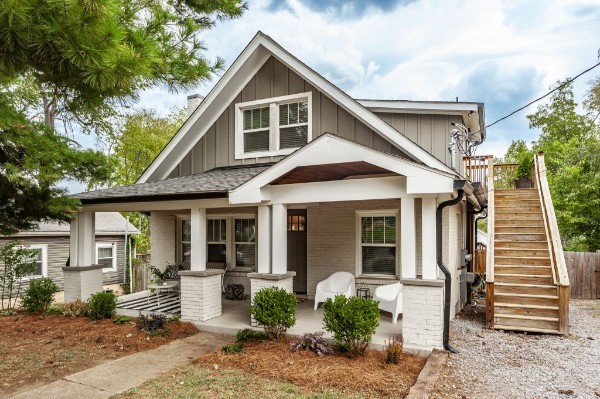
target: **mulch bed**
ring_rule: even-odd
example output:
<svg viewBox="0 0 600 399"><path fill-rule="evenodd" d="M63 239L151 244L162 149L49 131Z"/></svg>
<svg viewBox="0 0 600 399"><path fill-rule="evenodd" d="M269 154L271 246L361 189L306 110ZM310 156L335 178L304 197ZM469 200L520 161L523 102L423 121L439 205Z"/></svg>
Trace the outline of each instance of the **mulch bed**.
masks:
<svg viewBox="0 0 600 399"><path fill-rule="evenodd" d="M194 363L221 369L232 368L263 377L289 382L308 392L323 392L331 389L338 390L351 394L358 394L362 397L387 397L402 398L406 396L410 388L415 382L427 359L414 355L402 353L398 365L385 364L385 351L368 350L364 357L350 358L341 352L320 357L309 351L292 352L290 348L290 340L280 341L250 342L245 344L244 352L240 354L226 354L222 352L215 352L199 357Z"/></svg>
<svg viewBox="0 0 600 399"><path fill-rule="evenodd" d="M0 317L0 392L0 399L25 387L32 388L107 361L138 352L152 349L176 339L187 337L195 334L199 331L191 324L177 321L167 324L170 331L167 337L151 336L139 330L134 323L118 325L111 320L102 320L94 321L85 317L47 316L20 314Z"/></svg>

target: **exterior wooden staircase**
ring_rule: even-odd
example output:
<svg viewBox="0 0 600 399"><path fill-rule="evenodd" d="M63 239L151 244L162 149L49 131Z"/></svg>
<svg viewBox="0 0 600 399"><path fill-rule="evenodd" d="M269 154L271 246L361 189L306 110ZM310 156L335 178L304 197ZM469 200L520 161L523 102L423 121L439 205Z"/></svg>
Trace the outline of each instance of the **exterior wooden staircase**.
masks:
<svg viewBox="0 0 600 399"><path fill-rule="evenodd" d="M515 189L511 187L516 168L514 164L506 165L494 165L492 156L483 157L485 161L467 167L467 175L474 178L488 189L488 241L486 265L486 327L495 329L558 334L568 334L570 286L555 214L549 191L543 153L536 155L532 166L533 188Z"/></svg>

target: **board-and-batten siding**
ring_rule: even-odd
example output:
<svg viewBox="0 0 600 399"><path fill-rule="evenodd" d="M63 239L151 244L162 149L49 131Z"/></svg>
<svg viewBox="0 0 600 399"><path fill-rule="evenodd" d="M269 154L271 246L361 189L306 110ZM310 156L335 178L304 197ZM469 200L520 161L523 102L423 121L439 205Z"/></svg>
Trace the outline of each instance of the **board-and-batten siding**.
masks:
<svg viewBox="0 0 600 399"><path fill-rule="evenodd" d="M47 277L51 278L55 284L57 284L62 291L64 283L64 276L62 268L66 265L67 260L69 256L69 236L50 236L46 237L17 237L22 245L40 245L45 244L47 247ZM119 284L123 282L124 261L124 236L96 236L96 243L117 243L117 271L106 272L102 273L104 277L103 282L104 285ZM0 246L10 240L5 239L0 239Z"/></svg>
<svg viewBox="0 0 600 399"><path fill-rule="evenodd" d="M254 158L239 160L235 159L235 104L238 103L312 91L312 125L313 139L325 133L329 132L370 147L400 156L405 155L383 138L354 117L275 58L271 57L238 95L235 99L175 169L171 172L170 177L185 176L191 174L200 173L218 167L279 161L283 156Z"/></svg>

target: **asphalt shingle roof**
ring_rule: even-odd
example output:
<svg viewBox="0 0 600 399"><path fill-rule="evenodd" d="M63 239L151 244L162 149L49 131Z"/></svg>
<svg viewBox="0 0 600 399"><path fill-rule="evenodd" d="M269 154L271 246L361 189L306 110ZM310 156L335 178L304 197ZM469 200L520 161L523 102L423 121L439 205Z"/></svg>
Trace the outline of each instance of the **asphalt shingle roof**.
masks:
<svg viewBox="0 0 600 399"><path fill-rule="evenodd" d="M231 167L213 169L203 173L153 182L149 182L125 186L115 187L80 193L73 195L84 203L99 202L108 202L120 200L133 200L139 198L198 195L200 197L207 194L225 194L229 191L236 188L268 168L272 164L263 164L259 165Z"/></svg>

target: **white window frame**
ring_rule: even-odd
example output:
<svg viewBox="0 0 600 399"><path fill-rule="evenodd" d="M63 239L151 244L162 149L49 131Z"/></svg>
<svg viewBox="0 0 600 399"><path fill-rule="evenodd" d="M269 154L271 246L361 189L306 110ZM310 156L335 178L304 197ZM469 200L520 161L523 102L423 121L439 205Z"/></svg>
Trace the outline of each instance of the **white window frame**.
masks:
<svg viewBox="0 0 600 399"><path fill-rule="evenodd" d="M98 263L98 252L100 248L111 248L112 250L112 267L108 268L103 268L102 271L106 273L107 272L112 272L117 271L117 244L114 242L111 243L110 242L106 243L96 243L95 262L97 265Z"/></svg>
<svg viewBox="0 0 600 399"><path fill-rule="evenodd" d="M48 265L47 248L47 244L26 244L19 247L31 250L41 250L42 256L42 275L32 275L24 276L23 279L24 281L35 278L48 277Z"/></svg>
<svg viewBox="0 0 600 399"><path fill-rule="evenodd" d="M207 238L207 249L206 247L207 262L209 262L208 257L208 245L226 245L226 263L230 264L231 255L230 254L230 249L229 245L231 233L231 217L227 216L216 216L210 215L212 216L207 216L207 222L210 220L225 220L225 230L226 234L225 241L209 241L208 236L208 231L206 236ZM207 230L208 228L208 222L207 224Z"/></svg>
<svg viewBox="0 0 600 399"><path fill-rule="evenodd" d="M399 210L381 209L383 210L360 210L356 211L355 229L356 237L356 270L358 278L362 277L384 279L397 279L399 275L400 265L399 259L400 251L400 215ZM379 246L392 247L392 245L382 244L373 244L367 245L362 243L362 217L395 217L396 224L395 261L395 275L381 274L364 274L362 271L362 249L363 245L368 246Z"/></svg>
<svg viewBox="0 0 600 399"><path fill-rule="evenodd" d="M284 104L306 101L308 102L308 115L307 138L307 144L312 140L312 92L307 92L296 94L283 96L235 104L235 159L242 159L285 155L287 155L293 152L300 147L281 149L279 147L280 140L279 129L280 131L278 106ZM244 153L243 111L247 110L266 107L270 106L269 137L269 151L264 151Z"/></svg>

